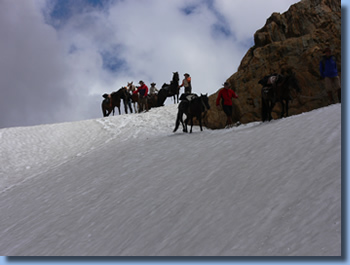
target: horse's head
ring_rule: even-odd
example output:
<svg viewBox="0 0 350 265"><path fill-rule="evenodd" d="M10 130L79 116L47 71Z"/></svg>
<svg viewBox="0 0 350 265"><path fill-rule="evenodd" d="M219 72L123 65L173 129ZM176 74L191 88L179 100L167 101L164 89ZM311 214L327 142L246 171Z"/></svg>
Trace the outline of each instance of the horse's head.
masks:
<svg viewBox="0 0 350 265"><path fill-rule="evenodd" d="M178 82L180 80L178 72L173 72L173 80L174 82Z"/></svg>
<svg viewBox="0 0 350 265"><path fill-rule="evenodd" d="M210 108L208 94L203 95L202 93L200 97L203 107L204 106L208 111Z"/></svg>

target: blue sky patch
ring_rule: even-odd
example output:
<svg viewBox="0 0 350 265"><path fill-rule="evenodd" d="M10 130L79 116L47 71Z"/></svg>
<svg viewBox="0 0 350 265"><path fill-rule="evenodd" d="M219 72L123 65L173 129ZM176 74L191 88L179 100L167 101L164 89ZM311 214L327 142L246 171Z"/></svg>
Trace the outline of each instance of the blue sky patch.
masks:
<svg viewBox="0 0 350 265"><path fill-rule="evenodd" d="M57 29L61 28L71 17L77 14L94 10L98 10L102 11L107 7L113 2L118 0L48 0L47 5L50 6L50 10L45 15L47 23L53 26Z"/></svg>
<svg viewBox="0 0 350 265"><path fill-rule="evenodd" d="M111 72L118 72L119 70L127 68L127 63L125 59L121 58L118 56L120 49L121 48L117 46L109 50L100 51L100 54L102 58L103 62L103 69L104 69Z"/></svg>
<svg viewBox="0 0 350 265"><path fill-rule="evenodd" d="M187 6L181 9L182 10L180 11L186 15L190 15L194 13L197 7L198 6L190 5L192 6Z"/></svg>
<svg viewBox="0 0 350 265"><path fill-rule="evenodd" d="M226 26L223 24L219 23L212 25L212 29L214 33L214 35L219 35L225 37L230 37L232 34L231 30Z"/></svg>

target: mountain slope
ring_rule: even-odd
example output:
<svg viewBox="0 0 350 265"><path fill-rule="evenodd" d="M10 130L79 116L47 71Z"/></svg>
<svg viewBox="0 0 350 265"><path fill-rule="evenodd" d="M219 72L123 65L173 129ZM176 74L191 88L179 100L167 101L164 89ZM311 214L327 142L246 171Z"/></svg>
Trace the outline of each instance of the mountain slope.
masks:
<svg viewBox="0 0 350 265"><path fill-rule="evenodd" d="M293 117L262 124L257 122L226 130L200 132L196 126L193 134L172 133L176 114L176 105L155 109L143 114L125 115L82 122L0 130L2 145L0 179L0 210L3 219L0 225L0 255L22 255L221 255L226 256L341 255L341 105L337 104Z"/></svg>
<svg viewBox="0 0 350 265"><path fill-rule="evenodd" d="M301 94L291 93L294 99L290 103L289 115L295 115L329 105L330 101L325 90L325 82L321 78L319 70L319 64L324 54L324 49L329 46L336 59L338 71L341 77L341 27L341 0L303 0L291 6L284 14L273 13L267 20L265 25L254 34L254 45L247 52L243 58L237 71L227 80L239 96L238 100L233 100L234 106L233 120L245 123L261 120L261 85L257 82L267 75L276 73L286 75L291 71L295 73L301 89ZM213 107L208 113L206 120L209 128L224 128L226 119ZM280 104L276 104L272 114L275 119L280 116ZM210 103L214 105L218 92L210 96Z"/></svg>

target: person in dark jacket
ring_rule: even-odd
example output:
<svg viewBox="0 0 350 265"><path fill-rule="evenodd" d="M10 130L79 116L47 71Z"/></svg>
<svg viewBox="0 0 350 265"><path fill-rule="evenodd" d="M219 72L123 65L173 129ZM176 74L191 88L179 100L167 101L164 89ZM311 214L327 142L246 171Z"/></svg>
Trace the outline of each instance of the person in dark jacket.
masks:
<svg viewBox="0 0 350 265"><path fill-rule="evenodd" d="M324 51L325 55L323 56L319 66L320 70L321 77L325 79L325 83L326 89L330 102L331 103L335 103L335 99L338 98L339 102L341 102L341 89L340 80L338 74L337 66L335 57L333 56L330 48L326 48Z"/></svg>
<svg viewBox="0 0 350 265"><path fill-rule="evenodd" d="M238 98L237 94L231 89L230 88L230 84L227 82L224 83L224 88L222 88L219 92L217 97L216 104L217 108L220 109L220 100L222 104L222 108L225 113L227 117L226 126L226 128L232 127L233 126L232 115L232 109L233 105L232 100L234 98Z"/></svg>

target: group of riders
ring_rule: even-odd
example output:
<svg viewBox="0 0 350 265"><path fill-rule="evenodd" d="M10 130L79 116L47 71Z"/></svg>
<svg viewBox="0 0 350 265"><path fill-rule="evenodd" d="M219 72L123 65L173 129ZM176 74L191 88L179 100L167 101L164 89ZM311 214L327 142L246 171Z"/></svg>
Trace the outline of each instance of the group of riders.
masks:
<svg viewBox="0 0 350 265"><path fill-rule="evenodd" d="M322 79L325 79L325 84L329 99L331 103L335 103L337 98L341 103L341 95L340 78L339 80L335 57L331 53L330 47L324 50L324 54L325 54L320 62L320 74ZM136 88L132 82L127 85L127 92L131 95L138 95L139 112L148 111L150 100L156 98L159 91L156 87L156 83L152 82L150 88L141 80ZM226 127L233 127L232 115L233 103L232 99L237 99L238 96L233 89L232 90L229 82L225 82L222 89L219 92L216 101L217 108L225 113L227 118ZM262 93L264 93L264 89L269 90L279 85L279 84L284 79L282 75L276 73L274 74L268 75L263 78L259 82L263 87ZM191 76L187 73L186 73L181 85L178 86L179 89L184 86L184 93L180 99L190 101L192 93Z"/></svg>
<svg viewBox="0 0 350 265"><path fill-rule="evenodd" d="M330 104L341 102L341 88L340 79L338 75L338 72L336 59L331 50L330 47L326 47L323 51L324 55L323 55L319 64L319 70L321 78L325 83L325 90L327 94L328 98ZM276 87L282 86L285 81L287 76L291 76L295 74L289 69L284 73L280 74L276 73L268 75L261 79L258 83L262 85L262 93L272 93L272 102L276 102L279 100L276 91L277 91ZM217 97L216 104L218 108L223 110L227 116L226 127L232 127L232 99L238 98L237 94L230 88L230 84L227 82L224 83L224 88L220 90ZM290 93L285 100L292 100ZM221 100L221 106L219 105Z"/></svg>
<svg viewBox="0 0 350 265"><path fill-rule="evenodd" d="M149 88L141 79L138 84L140 86L135 86L132 82L128 82L126 87L124 87L128 97L128 100L138 104L138 109L134 112L141 112L148 111L151 107L155 107L157 104L157 98L159 90L156 86L156 83L152 82ZM185 94L191 94L192 90L191 77L188 73L184 73L184 78L181 85L178 86L178 90L179 88L184 87ZM103 96L105 100L110 106L112 109L113 97L112 99L113 94L104 94ZM131 102L127 102L127 104L131 104Z"/></svg>

